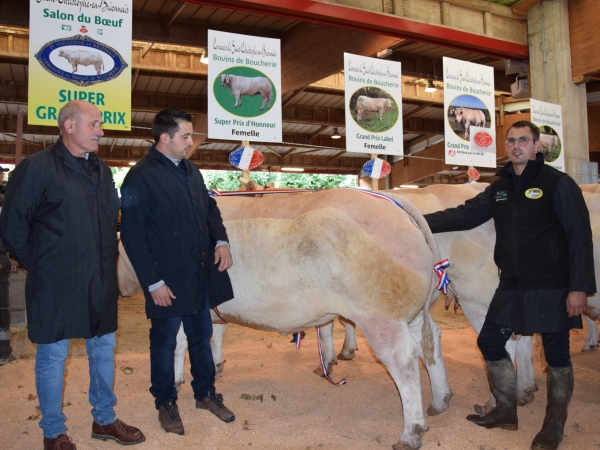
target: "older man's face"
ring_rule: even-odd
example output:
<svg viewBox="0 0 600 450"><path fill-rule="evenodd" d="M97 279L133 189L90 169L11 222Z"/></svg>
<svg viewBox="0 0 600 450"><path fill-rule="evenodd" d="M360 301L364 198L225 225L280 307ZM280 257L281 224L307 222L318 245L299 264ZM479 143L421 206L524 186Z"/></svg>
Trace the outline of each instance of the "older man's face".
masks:
<svg viewBox="0 0 600 450"><path fill-rule="evenodd" d="M102 118L99 110L93 104L86 103L82 105L79 117L65 121L65 128L66 136L64 136L65 144L71 153L78 157L83 157L86 153L98 151L99 141L104 133L102 129Z"/></svg>

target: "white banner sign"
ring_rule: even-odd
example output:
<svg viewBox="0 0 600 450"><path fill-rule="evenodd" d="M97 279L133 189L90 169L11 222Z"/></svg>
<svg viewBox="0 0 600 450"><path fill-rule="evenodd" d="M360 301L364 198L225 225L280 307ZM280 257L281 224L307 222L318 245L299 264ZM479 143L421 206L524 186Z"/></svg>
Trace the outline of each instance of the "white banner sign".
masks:
<svg viewBox="0 0 600 450"><path fill-rule="evenodd" d="M460 165L496 168L496 140L494 90L494 72L492 67L467 62L444 57L443 61L444 73L444 114L447 122L445 128L445 163L451 165Z"/></svg>
<svg viewBox="0 0 600 450"><path fill-rule="evenodd" d="M539 127L540 131L540 139L542 146L542 152L544 156L545 163L559 170L564 172L564 152L563 141L562 110L561 105L539 101L532 98L530 101L531 121Z"/></svg>
<svg viewBox="0 0 600 450"><path fill-rule="evenodd" d="M70 100L82 100L95 104L102 114L103 129L131 130L131 80L132 0L122 0L118 2L90 1L70 1L30 0L29 48L28 123L56 127L59 110Z"/></svg>
<svg viewBox="0 0 600 450"><path fill-rule="evenodd" d="M345 84L346 144L347 151L374 154L403 155L401 64L397 62L371 58L344 53Z"/></svg>
<svg viewBox="0 0 600 450"><path fill-rule="evenodd" d="M208 94L208 137L213 139L246 140L265 142L282 142L281 93L281 72L280 41L275 39L242 35L208 30L208 55L209 59L207 88Z"/></svg>

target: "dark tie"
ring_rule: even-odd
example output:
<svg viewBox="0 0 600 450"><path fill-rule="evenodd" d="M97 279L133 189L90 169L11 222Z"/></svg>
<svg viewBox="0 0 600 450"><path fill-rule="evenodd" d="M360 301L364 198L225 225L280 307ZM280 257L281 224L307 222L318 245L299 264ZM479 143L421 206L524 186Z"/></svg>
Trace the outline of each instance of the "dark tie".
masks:
<svg viewBox="0 0 600 450"><path fill-rule="evenodd" d="M99 183L99 168L95 160L90 161L91 156L88 156L88 159L81 157L77 157L78 162L80 163L85 172L93 183L93 185L97 187Z"/></svg>
<svg viewBox="0 0 600 450"><path fill-rule="evenodd" d="M189 180L187 174L187 172L184 161L182 160L180 160L177 166L181 173L185 181L187 186L189 187Z"/></svg>

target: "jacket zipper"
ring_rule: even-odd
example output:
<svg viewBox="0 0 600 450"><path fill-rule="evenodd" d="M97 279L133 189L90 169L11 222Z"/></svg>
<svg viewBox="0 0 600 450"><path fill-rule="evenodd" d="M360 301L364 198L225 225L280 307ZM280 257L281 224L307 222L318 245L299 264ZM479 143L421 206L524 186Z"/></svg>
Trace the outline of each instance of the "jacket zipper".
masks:
<svg viewBox="0 0 600 450"><path fill-rule="evenodd" d="M515 190L515 199L513 203L512 219L511 230L511 257L513 264L514 271L514 275L517 279L521 278L518 275L519 271L518 270L517 245L516 240L517 232L516 234L517 224L517 210L518 190L518 186ZM519 289L520 287L520 279L519 282Z"/></svg>

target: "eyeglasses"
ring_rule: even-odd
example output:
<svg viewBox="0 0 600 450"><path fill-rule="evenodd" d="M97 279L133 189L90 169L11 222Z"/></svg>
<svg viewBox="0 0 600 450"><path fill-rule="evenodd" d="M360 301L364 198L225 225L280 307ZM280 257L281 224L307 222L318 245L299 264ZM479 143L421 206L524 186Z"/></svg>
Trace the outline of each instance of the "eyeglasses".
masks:
<svg viewBox="0 0 600 450"><path fill-rule="evenodd" d="M520 137L518 138L510 138L506 139L505 144L506 147L512 147L518 142L519 147L523 147L525 146L531 141L535 142L537 140L536 139L524 137Z"/></svg>

